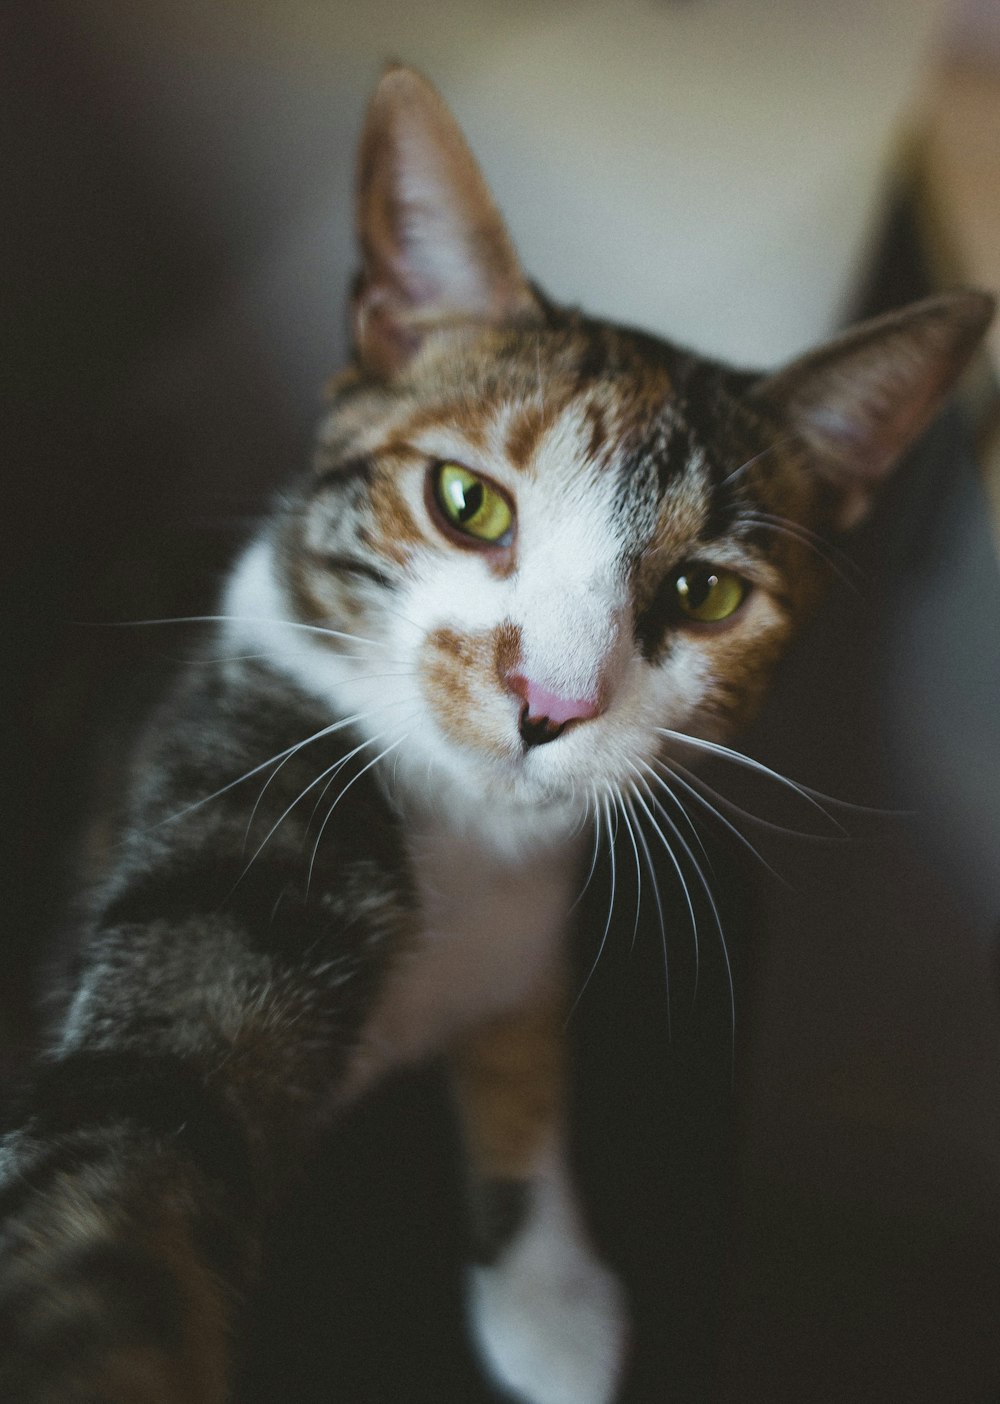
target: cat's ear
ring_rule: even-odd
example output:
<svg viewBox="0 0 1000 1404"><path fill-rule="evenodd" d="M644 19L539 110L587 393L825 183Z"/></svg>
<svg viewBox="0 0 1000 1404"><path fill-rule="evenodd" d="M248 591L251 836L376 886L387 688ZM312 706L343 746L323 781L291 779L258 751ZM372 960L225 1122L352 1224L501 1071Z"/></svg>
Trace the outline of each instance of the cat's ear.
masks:
<svg viewBox="0 0 1000 1404"><path fill-rule="evenodd" d="M777 410L813 454L816 467L838 490L832 526L843 531L857 524L869 511L877 487L934 416L979 343L995 309L995 299L982 292L964 290L932 297L865 323L809 353L758 383L752 393Z"/></svg>
<svg viewBox="0 0 1000 1404"><path fill-rule="evenodd" d="M431 328L456 321L502 322L538 316L539 306L521 269L514 248L488 188L455 121L434 88L414 70L393 66L383 75L370 104L359 153L356 218L363 265L355 289L353 312L356 351L362 364L379 375L392 374L406 364Z"/></svg>

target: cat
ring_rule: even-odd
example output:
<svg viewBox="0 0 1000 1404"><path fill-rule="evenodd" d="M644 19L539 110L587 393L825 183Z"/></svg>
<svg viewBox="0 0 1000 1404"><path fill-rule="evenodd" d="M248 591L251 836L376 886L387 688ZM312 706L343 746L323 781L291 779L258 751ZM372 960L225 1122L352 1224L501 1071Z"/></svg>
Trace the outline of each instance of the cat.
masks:
<svg viewBox="0 0 1000 1404"><path fill-rule="evenodd" d="M742 372L552 303L527 278L473 156L440 97L414 70L391 67L374 93L360 145L357 206L361 269L353 295L354 359L331 385L313 471L290 488L231 569L211 643L153 715L133 763L121 839L87 904L51 1041L8 1110L0 1153L0 1397L24 1404L221 1404L232 1396L236 1323L258 1276L266 1224L318 1134L392 1070L446 1052L467 1156L472 1220L482 1248L466 1284L470 1329L491 1378L523 1404L606 1404L617 1396L628 1354L628 1307L621 1286L593 1249L566 1156L567 933L596 830L609 834L617 812L652 815L661 775L723 745L754 716L776 663L827 583L821 540L861 521L886 475L939 408L988 326L993 300L972 290L940 295L852 330L771 374Z"/></svg>

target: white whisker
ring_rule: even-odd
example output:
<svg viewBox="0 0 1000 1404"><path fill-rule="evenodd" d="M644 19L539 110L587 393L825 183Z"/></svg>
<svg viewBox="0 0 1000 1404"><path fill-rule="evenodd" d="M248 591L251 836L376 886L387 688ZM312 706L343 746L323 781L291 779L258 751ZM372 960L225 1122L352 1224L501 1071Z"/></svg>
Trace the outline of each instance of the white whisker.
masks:
<svg viewBox="0 0 1000 1404"><path fill-rule="evenodd" d="M319 738L314 737L300 743L284 754L260 790L248 819L244 841L244 850L249 838L250 832L259 807L268 788L285 765L305 746ZM356 713L340 720L322 734L326 735L365 720L369 717L390 707L401 705L411 699L395 699L378 707Z"/></svg>
<svg viewBox="0 0 1000 1404"><path fill-rule="evenodd" d="M819 800L848 809L861 809L865 807L852 805L821 793L790 779L757 760L720 743L696 737L666 728L655 728L660 734L702 750L728 759L741 766L775 781L783 787L789 789L824 816L829 823L846 836L847 831L822 805Z"/></svg>
<svg viewBox="0 0 1000 1404"><path fill-rule="evenodd" d="M641 822L634 809L629 805L635 823L653 890L657 912L663 958L666 1002L668 1041L672 1040L672 1017L669 950L665 916L658 884L655 864ZM697 980L698 945L696 926L693 925L696 984ZM634 783L630 783L629 788L634 798L639 799ZM682 886L686 886L681 878Z"/></svg>
<svg viewBox="0 0 1000 1404"><path fill-rule="evenodd" d="M684 851L692 866L707 900L718 933L726 969L729 994L733 1045L733 1057L735 1057L735 991L731 965L723 924L711 886L695 855L679 830L665 810L658 804L648 788L648 784L640 775L640 779L652 803L656 806L670 830ZM650 819L676 869L680 872L679 863L657 822L639 795L636 796ZM684 882L686 894L690 905L690 897Z"/></svg>
<svg viewBox="0 0 1000 1404"><path fill-rule="evenodd" d="M590 863L585 881L577 897L569 909L570 915L583 900L593 878L598 860L600 847L600 812L596 787L592 786L587 797L587 816L589 820L590 803L592 797L594 806L593 822L594 838Z"/></svg>
<svg viewBox="0 0 1000 1404"><path fill-rule="evenodd" d="M620 800L621 814L629 837L634 857L637 887L636 892L635 913L631 945L631 949L634 950L638 937L641 907L641 892L642 886L640 858L635 833L633 828L634 810L631 819L628 806L623 796Z"/></svg>
<svg viewBox="0 0 1000 1404"><path fill-rule="evenodd" d="M648 762L640 758L639 763L641 767L652 780L659 785L672 801L679 815L686 823L693 839L697 844L710 870L712 870L712 861L697 827L681 801L673 792L665 780L655 772ZM662 766L663 762L656 762Z"/></svg>
<svg viewBox="0 0 1000 1404"><path fill-rule="evenodd" d="M790 890L794 890L789 882L770 865L760 852L750 841L722 812L671 766L664 762L656 762L667 771L673 780L678 784L696 801L701 805L743 845L777 881ZM673 801L683 813L683 807L677 797L663 778L650 771L652 779Z"/></svg>
<svg viewBox="0 0 1000 1404"><path fill-rule="evenodd" d="M174 823L211 802L275 764L306 746L348 725L352 719L335 721L301 741L292 744L210 794L199 799L150 826L141 832L150 833L163 826Z"/></svg>
<svg viewBox="0 0 1000 1404"><path fill-rule="evenodd" d="M643 810L657 835L675 871L683 893L690 921L694 946L695 960L695 976L694 989L697 994L700 958L697 919L691 895L686 878L678 858L638 788L633 781L629 787L636 800ZM680 837L678 832L665 814L668 823L687 853L704 884L705 880L691 851ZM630 762L630 766L638 777L641 783L645 784L640 771ZM666 940L664 936L665 954L666 960Z"/></svg>
<svg viewBox="0 0 1000 1404"><path fill-rule="evenodd" d="M576 997L567 1015L566 1024L568 1024L585 993L601 959L609 936L614 908L616 885L615 841L617 834L617 823L612 825L612 811L607 793L602 797L595 792L595 801L602 801L608 836L608 847L611 875L611 887L606 922L596 955Z"/></svg>
<svg viewBox="0 0 1000 1404"><path fill-rule="evenodd" d="M307 895L310 888L317 855L324 831L336 807L357 781L387 755L394 751L408 739L411 733L408 732L391 743L363 766L348 782L340 792L329 808L318 833L311 857L307 876L306 887ZM374 744L374 741L382 738L377 737L365 744Z"/></svg>
<svg viewBox="0 0 1000 1404"><path fill-rule="evenodd" d="M790 435L785 435L780 437L758 453L742 463L721 480L720 487L728 484L747 471L760 461L783 445L790 441Z"/></svg>
<svg viewBox="0 0 1000 1404"><path fill-rule="evenodd" d="M345 755L324 770L300 791L273 824L248 861L237 882L241 881L283 822L306 795L326 778L333 775L358 753L381 738L382 733L378 736L364 740Z"/></svg>
<svg viewBox="0 0 1000 1404"><path fill-rule="evenodd" d="M843 584L855 594L860 594L858 581L864 578L864 572L843 552L834 553L834 549L821 537L807 528L789 519L781 518L762 512L749 512L742 515L741 520L788 537L814 552ZM853 577L838 561L851 568Z"/></svg>

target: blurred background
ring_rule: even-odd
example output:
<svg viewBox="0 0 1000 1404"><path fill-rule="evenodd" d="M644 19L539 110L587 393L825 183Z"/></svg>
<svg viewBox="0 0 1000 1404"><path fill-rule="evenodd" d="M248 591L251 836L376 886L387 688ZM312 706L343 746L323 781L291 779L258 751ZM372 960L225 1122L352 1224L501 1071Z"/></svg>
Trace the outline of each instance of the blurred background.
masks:
<svg viewBox="0 0 1000 1404"><path fill-rule="evenodd" d="M1000 8L991 0L619 0L442 0L435 4L325 0L9 0L0 13L0 65L5 458L1 523L5 678L0 733L0 1068L8 1072L31 1041L40 953L62 922L85 813L118 767L131 721L185 648L183 637L106 625L210 610L223 566L282 480L306 461L324 380L345 358L354 151L368 93L386 59L422 67L453 108L486 172L528 269L552 295L746 365L773 365L859 316L958 281L1000 287ZM580 1024L581 1063L600 1090L581 1117L598 1228L644 1304L631 1399L995 1401L1000 1397L1000 1036L996 951L1000 920L1000 461L996 401L1000 332L986 355L854 547L856 588L835 587L750 744L755 755L867 811L839 811L852 840L834 845L746 828L792 889L734 867L734 927L744 929L734 1100L729 1090L727 999L706 996L686 1044L666 1046L649 963L604 970ZM320 1190L277 1248L269 1358L245 1397L329 1398L327 1291L354 1346L350 1401L480 1398L472 1364L445 1375L428 1312L457 1320L445 1275L403 1332L414 1299L385 1295L386 1264L406 1254L418 1296L428 1243L386 1230L328 1285L343 1229ZM354 1127L332 1182L371 1195L371 1166L416 1165L447 1119L427 1088L401 1104L388 1093L375 1131ZM431 1168L381 1186L384 1222L407 1196L430 1215L450 1172ZM749 810L790 828L809 828L765 786L738 795ZM412 1348L421 1370L388 1366Z"/></svg>

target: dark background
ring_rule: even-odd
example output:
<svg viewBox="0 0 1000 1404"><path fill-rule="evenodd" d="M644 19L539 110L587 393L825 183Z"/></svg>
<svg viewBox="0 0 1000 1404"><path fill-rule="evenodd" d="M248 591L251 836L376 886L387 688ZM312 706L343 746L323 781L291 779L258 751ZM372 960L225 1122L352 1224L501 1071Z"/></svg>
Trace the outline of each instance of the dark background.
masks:
<svg viewBox="0 0 1000 1404"><path fill-rule="evenodd" d="M766 780L743 786L721 769L714 781L753 813L814 836L784 839L750 822L742 826L791 886L779 885L718 840L715 857L739 979L734 1057L725 972L703 913L704 964L695 1008L686 917L675 912L670 1037L658 932L650 912L631 951L631 907L573 1019L579 1070L579 1155L597 1234L637 1295L637 1349L632 1400L996 1400L1000 1395L1000 1105L995 939L1000 921L1000 863L996 863L1000 585L966 425L954 412L933 431L851 551L861 568L856 591L839 584L795 656L749 750L837 798L891 812L838 811L850 841L822 839L823 823ZM155 167L129 124L129 104L63 12L7 6L2 13L2 254L5 411L2 535L3 624L0 1065L9 1071L32 1038L35 970L64 910L85 812L115 774L131 723L185 647L182 634L104 625L208 610L225 561L277 482L306 455L312 426L271 379L266 355L249 340L228 345L225 375L253 405L252 432L183 426L183 393L148 395L155 344L182 335L228 271L211 229L163 198ZM463 1244L447 1105L432 1074L386 1089L329 1144L275 1239L246 1398L472 1401L486 1395L462 1342L456 1269ZM922 291L920 251L902 198L859 302L870 311ZM602 924L605 874L597 876L581 941L581 972Z"/></svg>

